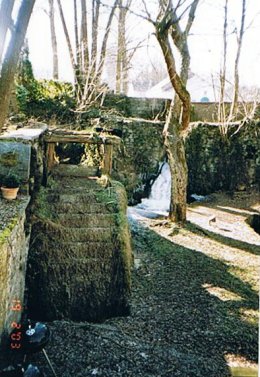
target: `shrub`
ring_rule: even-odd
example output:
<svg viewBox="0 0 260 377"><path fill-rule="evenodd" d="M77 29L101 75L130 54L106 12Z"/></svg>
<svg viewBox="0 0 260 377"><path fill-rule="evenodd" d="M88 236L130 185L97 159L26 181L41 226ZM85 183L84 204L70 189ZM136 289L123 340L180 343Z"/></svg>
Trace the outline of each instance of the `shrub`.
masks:
<svg viewBox="0 0 260 377"><path fill-rule="evenodd" d="M15 174L11 173L6 176L3 176L1 180L1 184L5 187L10 188L15 188L19 187L19 186L21 182L20 178Z"/></svg>
<svg viewBox="0 0 260 377"><path fill-rule="evenodd" d="M73 110L75 107L75 103L73 87L70 83L63 82L59 82L52 80L33 80L25 84L23 83L17 83L16 88L16 94L19 110L29 117L34 117L46 122L51 119L59 119L59 121L68 123L74 119L74 114Z"/></svg>

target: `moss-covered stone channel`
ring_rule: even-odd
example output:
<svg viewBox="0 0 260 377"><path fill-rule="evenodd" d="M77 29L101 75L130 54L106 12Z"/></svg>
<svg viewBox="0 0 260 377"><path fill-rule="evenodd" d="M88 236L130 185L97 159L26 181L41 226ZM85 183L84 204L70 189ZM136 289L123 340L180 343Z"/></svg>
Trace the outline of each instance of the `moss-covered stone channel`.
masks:
<svg viewBox="0 0 260 377"><path fill-rule="evenodd" d="M86 177L87 169L83 167L63 165L56 167L52 173L52 179L47 187L40 190L33 209L32 221L31 244L29 253L27 279L29 298L28 304L30 317L43 320L66 319L99 321L110 316L128 314L130 283L131 250L126 213L127 202L125 190L120 183L112 182L108 187L104 187L101 179Z"/></svg>

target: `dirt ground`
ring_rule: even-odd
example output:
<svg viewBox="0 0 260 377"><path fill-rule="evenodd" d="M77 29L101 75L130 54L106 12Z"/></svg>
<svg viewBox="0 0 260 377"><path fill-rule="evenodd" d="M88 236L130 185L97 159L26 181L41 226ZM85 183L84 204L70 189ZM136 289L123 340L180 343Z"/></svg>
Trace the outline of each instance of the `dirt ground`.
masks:
<svg viewBox="0 0 260 377"><path fill-rule="evenodd" d="M147 219L132 211L130 222L135 262L133 269L131 316L110 319L101 324L75 323L64 321L56 321L49 324L52 331L52 338L46 349L59 377L85 377L90 376L139 377L224 377L231 376L229 366L256 367L258 348L258 301L260 238L245 220L254 213L259 213L260 203L258 193L237 193L232 196L220 194L213 194L206 203L192 203L189 207L187 225L183 228L173 226L163 219ZM31 357L31 361L42 366L47 377L52 375L42 355L38 354Z"/></svg>

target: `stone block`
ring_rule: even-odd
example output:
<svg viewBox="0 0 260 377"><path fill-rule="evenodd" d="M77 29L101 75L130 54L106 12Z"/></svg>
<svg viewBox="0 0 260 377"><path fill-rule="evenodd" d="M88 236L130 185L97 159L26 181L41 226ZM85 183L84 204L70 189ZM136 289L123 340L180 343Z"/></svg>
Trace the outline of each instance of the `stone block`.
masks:
<svg viewBox="0 0 260 377"><path fill-rule="evenodd" d="M7 141L0 139L0 174L6 175L11 172L19 176L22 181L26 182L29 180L30 170L31 149L31 145L17 142Z"/></svg>

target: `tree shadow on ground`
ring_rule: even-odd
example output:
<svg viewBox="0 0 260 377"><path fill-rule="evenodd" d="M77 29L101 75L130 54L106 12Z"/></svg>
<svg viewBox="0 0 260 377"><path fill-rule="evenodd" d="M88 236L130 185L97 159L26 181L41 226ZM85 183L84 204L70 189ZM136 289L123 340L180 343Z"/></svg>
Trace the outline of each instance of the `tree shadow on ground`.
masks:
<svg viewBox="0 0 260 377"><path fill-rule="evenodd" d="M196 233L200 232L205 236L210 238L211 239L230 247L233 247L244 251L249 252L255 255L260 255L260 246L255 244L251 244L244 241L242 241L226 236L224 236L218 233L216 233L205 228L197 224L191 223L187 223L187 228L191 231L196 234Z"/></svg>
<svg viewBox="0 0 260 377"><path fill-rule="evenodd" d="M144 239L142 245L146 244L146 261L142 269L138 270L138 278L137 283L142 291L146 291L145 303L149 309L144 316L142 337L149 337L157 339L158 349L153 348L153 353L162 353L161 358L165 360L165 368L161 376L178 376L197 377L201 376L222 377L229 376L230 372L225 359L225 354L233 354L255 362L257 358L257 325L243 319L241 315L241 310L258 310L258 295L252 290L250 285L233 276L229 271L229 266L200 252L179 245L167 240L151 230L146 229L142 231ZM225 301L209 293L207 289L208 286L221 288L236 294L236 300L229 300ZM140 245L134 241L135 247L138 252ZM158 347L164 345L165 349Z"/></svg>
<svg viewBox="0 0 260 377"><path fill-rule="evenodd" d="M229 206L224 206L216 205L216 210L220 210L229 214L235 215L237 216L241 216L245 217L245 219L251 215L251 214L256 213L258 212L252 208L250 211L248 209L246 213L244 209L237 208L235 207L233 208Z"/></svg>

